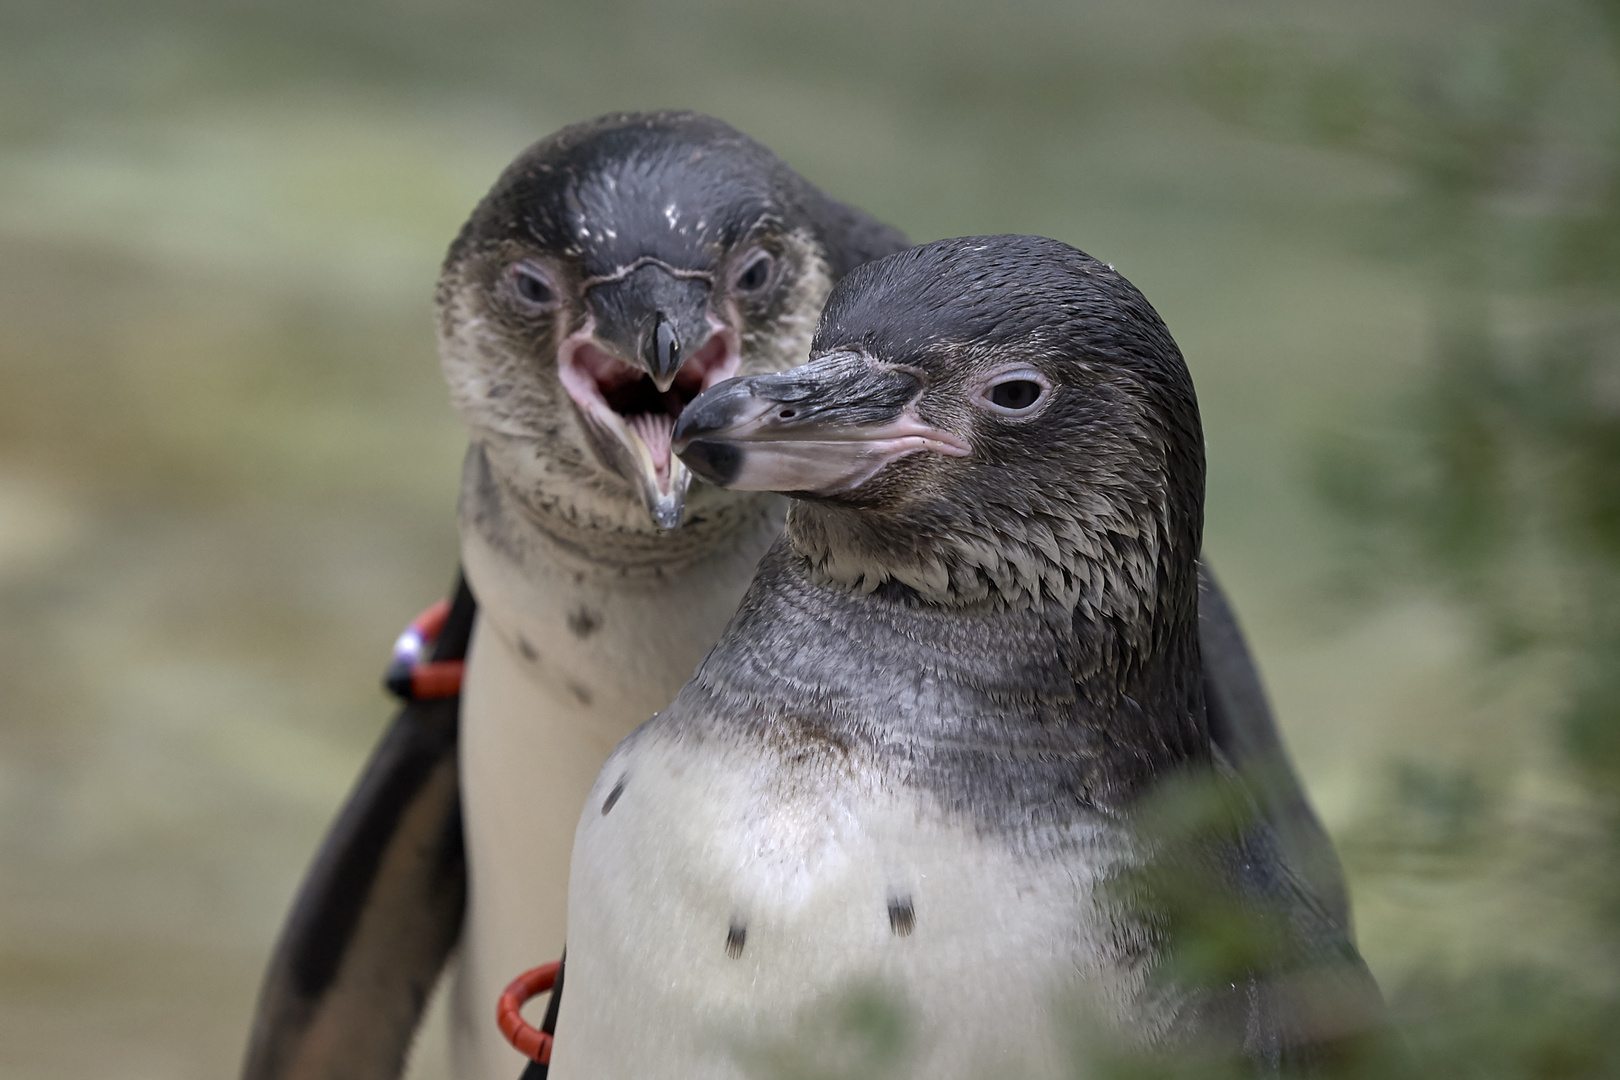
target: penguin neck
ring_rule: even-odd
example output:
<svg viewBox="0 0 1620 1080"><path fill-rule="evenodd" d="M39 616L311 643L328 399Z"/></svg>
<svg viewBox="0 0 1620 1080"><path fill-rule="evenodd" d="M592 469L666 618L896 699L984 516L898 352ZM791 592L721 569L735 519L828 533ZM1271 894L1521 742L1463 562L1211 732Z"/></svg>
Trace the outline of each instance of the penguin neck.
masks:
<svg viewBox="0 0 1620 1080"><path fill-rule="evenodd" d="M1120 693L1137 698L1143 674L1152 670L1162 680L1169 668L1200 667L1196 648L1196 530L1175 530L1169 513L1155 514L1144 524L1125 509L1102 501L1084 517L1047 514L989 518L960 505L932 507L901 520L829 504L794 501L786 517L785 536L804 578L850 597L871 597L917 610L949 613L963 620L1056 617L1072 626L1076 676L1102 701ZM1183 656L1189 641L1195 652Z"/></svg>
<svg viewBox="0 0 1620 1080"><path fill-rule="evenodd" d="M795 551L805 558L816 581L859 595L896 588L926 605L967 610L1081 605L1125 627L1144 627L1153 620L1163 564L1175 559L1183 538L1175 534L1167 507L1146 515L1120 499L1099 498L1081 506L1043 499L1037 492L1014 509L939 498L890 511L861 509L820 501L794 501L789 511L785 530Z"/></svg>
<svg viewBox="0 0 1620 1080"><path fill-rule="evenodd" d="M694 488L685 523L674 530L659 529L648 519L643 526L636 514L646 515L639 503L615 515L592 513L589 507L509 484L493 466L483 446L473 442L464 462L460 509L464 531L474 532L488 548L521 567L537 560L590 577L628 581L671 578L694 572L717 558L728 560L744 547L759 552L779 533L785 511L784 499L769 493L736 493Z"/></svg>
<svg viewBox="0 0 1620 1080"><path fill-rule="evenodd" d="M1180 623L1130 635L1092 622L1057 604L938 606L889 589L859 596L817 581L808 561L783 538L768 552L735 620L695 677L696 694L717 699L704 715L739 718L740 736L775 743L798 732L844 744L861 744L924 786L937 788L947 804L972 808L990 826L1042 816L1061 802L1106 811L1125 808L1156 776L1209 759L1210 747L1204 714L1194 606L1184 606ZM1137 639L1154 643L1148 652L1135 648Z"/></svg>

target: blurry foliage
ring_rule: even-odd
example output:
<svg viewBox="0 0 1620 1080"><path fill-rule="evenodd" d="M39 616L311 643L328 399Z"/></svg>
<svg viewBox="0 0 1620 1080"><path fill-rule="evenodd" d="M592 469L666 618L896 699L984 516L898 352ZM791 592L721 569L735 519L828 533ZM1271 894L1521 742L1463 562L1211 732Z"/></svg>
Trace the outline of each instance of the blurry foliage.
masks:
<svg viewBox="0 0 1620 1080"><path fill-rule="evenodd" d="M1370 816L1346 838L1344 857L1352 867L1370 872L1390 872L1434 878L1475 872L1481 860L1495 855L1504 823L1500 817L1496 791L1491 791L1473 771L1460 766L1442 767L1403 760L1391 767L1388 788L1381 801L1381 811Z"/></svg>
<svg viewBox="0 0 1620 1080"><path fill-rule="evenodd" d="M1220 115L1253 129L1377 159L1402 181L1401 194L1385 209L1376 247L1415 265L1428 291L1433 338L1432 363L1398 413L1329 439L1316 456L1317 487L1352 527L1353 583L1364 588L1415 576L1484 616L1489 645L1500 655L1547 648L1568 659L1571 690L1566 731L1577 761L1606 787L1620 782L1620 565L1620 111L1620 2L1582 8L1551 3L1497 34L1459 42L1450 55L1316 62L1287 47L1231 44L1209 49L1196 67L1200 96Z"/></svg>
<svg viewBox="0 0 1620 1080"><path fill-rule="evenodd" d="M751 1075L779 1080L856 1080L893 1074L913 1053L911 1019L904 1005L905 997L893 987L862 983L832 994L795 1021L792 1030L779 1037L740 1047L737 1053L741 1063Z"/></svg>
<svg viewBox="0 0 1620 1080"><path fill-rule="evenodd" d="M1332 954L1302 954L1289 902L1259 877L1242 887L1211 853L1226 844L1247 852L1265 844L1264 831L1254 832L1255 808L1231 780L1185 777L1154 792L1138 822L1154 839L1157 858L1116 882L1116 900L1141 913L1166 951L1152 978L1218 995L1226 984L1236 989L1252 976L1281 981L1285 991L1274 1002L1320 1024L1314 1062L1260 1070L1241 1054L1195 1043L1176 1056L1130 1050L1104 1038L1079 1045L1074 1075L1111 1080L1220 1080L1257 1075L1330 1077L1345 1080L1564 1080L1620 1076L1620 997L1572 983L1567 974L1517 965L1457 974L1436 966L1420 967L1400 985L1384 987L1393 1024L1365 1015L1337 981ZM1382 844L1386 872L1414 878L1466 871L1468 862L1485 857L1502 824L1489 789L1468 771L1405 764L1393 769L1381 813L1347 852L1353 861L1369 865L1368 844Z"/></svg>
<svg viewBox="0 0 1620 1080"><path fill-rule="evenodd" d="M1385 51L1328 60L1300 43L1228 41L1206 47L1193 66L1196 92L1214 113L1261 135L1333 149L1383 164L1399 193L1359 223L1357 245L1407 268L1425 290L1433 337L1429 361L1398 408L1324 440L1314 457L1317 488L1343 523L1348 556L1343 584L1361 595L1415 581L1477 616L1489 665L1511 678L1513 660L1534 660L1560 672L1562 746L1590 796L1608 814L1608 840L1561 853L1581 866L1552 869L1542 888L1567 888L1578 879L1607 940L1591 942L1602 966L1620 941L1620 721L1620 2L1519 7L1514 21L1435 54L1400 56ZM1589 1077L1620 1075L1620 1001L1609 990L1577 988L1545 972L1516 968L1460 981L1422 969L1403 987L1387 988L1413 1055L1412 1066L1377 1075L1500 1077ZM1469 772L1397 765L1378 811L1349 836L1344 854L1357 870L1433 877L1477 872L1510 830L1490 789Z"/></svg>
<svg viewBox="0 0 1620 1080"><path fill-rule="evenodd" d="M1402 1046L1386 1037L1376 1002L1368 1000L1358 959L1345 954L1330 915L1309 900L1308 886L1289 874L1247 785L1240 777L1199 771L1162 781L1134 814L1135 826L1151 845L1152 856L1115 878L1108 890L1112 908L1129 913L1156 953L1147 973L1149 993L1167 1002L1198 1003L1196 1011L1177 1021L1173 1030L1186 1041L1172 1054L1139 1051L1102 1037L1078 1046L1076 1075L1121 1080L1147 1080L1159 1077L1235 1078L1255 1075L1255 1066L1232 1036L1264 1046L1267 1027L1255 1025L1257 1013L1269 1014L1273 1029L1310 1045L1291 1047L1290 1056L1310 1057L1309 1075L1397 1076L1406 1059Z"/></svg>
<svg viewBox="0 0 1620 1080"><path fill-rule="evenodd" d="M1122 874L1111 889L1118 905L1141 913L1167 948L1152 977L1166 985L1217 985L1241 980L1247 973L1264 967L1286 947L1290 931L1282 914L1257 904L1240 889L1233 888L1223 851L1242 850L1256 817L1256 807L1236 780L1198 774L1171 778L1159 784L1136 816L1137 827L1156 844L1156 858Z"/></svg>

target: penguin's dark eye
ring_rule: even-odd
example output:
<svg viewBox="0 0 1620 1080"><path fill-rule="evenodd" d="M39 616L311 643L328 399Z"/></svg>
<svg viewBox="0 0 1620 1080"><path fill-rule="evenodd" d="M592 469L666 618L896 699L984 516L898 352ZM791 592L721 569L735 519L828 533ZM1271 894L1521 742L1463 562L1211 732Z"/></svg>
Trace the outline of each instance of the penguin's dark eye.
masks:
<svg viewBox="0 0 1620 1080"><path fill-rule="evenodd" d="M746 293L757 292L768 283L774 262L769 254L761 252L748 261L735 280L735 286L738 291Z"/></svg>
<svg viewBox="0 0 1620 1080"><path fill-rule="evenodd" d="M556 301L555 293L547 280L536 270L528 266L520 265L512 268L511 274L514 288L517 294L526 304L537 307L548 307Z"/></svg>
<svg viewBox="0 0 1620 1080"><path fill-rule="evenodd" d="M1010 378L1006 378L990 387L985 398L995 411L1006 413L1021 414L1029 411L1041 400L1046 390L1045 384L1021 373Z"/></svg>
<svg viewBox="0 0 1620 1080"><path fill-rule="evenodd" d="M1041 388L1038 384L1030 380L1014 380L998 384L992 389L990 398L993 403L1003 408L1015 411L1021 411L1031 406L1039 399Z"/></svg>

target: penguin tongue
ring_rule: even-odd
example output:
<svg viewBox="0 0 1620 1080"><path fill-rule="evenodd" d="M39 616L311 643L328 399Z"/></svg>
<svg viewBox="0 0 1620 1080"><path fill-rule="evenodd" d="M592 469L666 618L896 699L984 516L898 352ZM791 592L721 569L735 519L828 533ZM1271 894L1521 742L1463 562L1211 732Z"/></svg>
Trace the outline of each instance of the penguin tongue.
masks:
<svg viewBox="0 0 1620 1080"><path fill-rule="evenodd" d="M650 459L659 491L667 495L670 491L671 438L677 418L667 413L636 413L625 418L626 425L645 448Z"/></svg>

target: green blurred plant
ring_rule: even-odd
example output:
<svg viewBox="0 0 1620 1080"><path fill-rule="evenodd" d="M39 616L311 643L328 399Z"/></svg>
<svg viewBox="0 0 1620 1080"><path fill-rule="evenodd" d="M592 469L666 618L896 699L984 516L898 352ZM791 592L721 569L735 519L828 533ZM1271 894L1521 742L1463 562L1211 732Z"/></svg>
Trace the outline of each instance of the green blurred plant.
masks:
<svg viewBox="0 0 1620 1080"><path fill-rule="evenodd" d="M1415 391L1390 421L1331 438L1315 457L1317 487L1351 528L1356 576L1363 585L1419 577L1482 616L1489 644L1499 655L1552 649L1568 664L1569 698L1564 729L1573 758L1607 793L1620 795L1620 107L1620 1L1543 5L1519 24L1458 44L1450 55L1315 63L1285 49L1229 44L1211 49L1197 68L1202 97L1220 114L1249 128L1377 159L1402 180L1403 193L1384 216L1378 248L1415 266L1428 291L1433 340L1430 362Z"/></svg>
<svg viewBox="0 0 1620 1080"><path fill-rule="evenodd" d="M789 1029L767 1036L741 1041L736 1049L738 1061L748 1075L777 1080L867 1080L900 1071L913 1052L912 1021L902 989L873 982L857 982L829 995L794 1019Z"/></svg>
<svg viewBox="0 0 1620 1080"><path fill-rule="evenodd" d="M1392 584L1421 584L1475 615L1491 663L1522 657L1560 674L1560 734L1568 760L1608 822L1609 848L1581 852L1597 925L1609 940L1592 942L1594 957L1620 955L1620 514L1620 0L1570 1L1519 8L1516 23L1419 55L1324 60L1297 46L1226 41L1208 47L1193 66L1197 92L1215 113L1254 132L1375 160L1400 182L1400 194L1359 230L1356 243L1406 267L1425 288L1433 343L1412 393L1390 414L1325 439L1314 456L1316 487L1345 527L1345 583L1364 596ZM1612 994L1578 989L1548 972L1514 969L1460 982L1424 971L1394 994L1420 1076L1593 1077L1620 1074L1620 1004ZM1486 791L1469 772L1398 766L1381 813L1352 839L1351 862L1401 872L1465 871L1496 831Z"/></svg>

